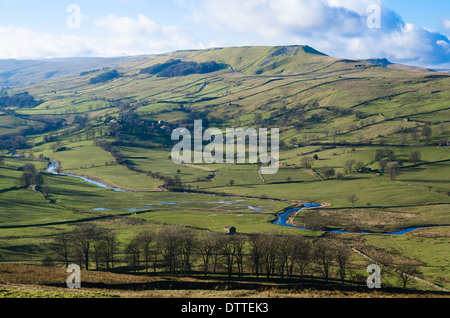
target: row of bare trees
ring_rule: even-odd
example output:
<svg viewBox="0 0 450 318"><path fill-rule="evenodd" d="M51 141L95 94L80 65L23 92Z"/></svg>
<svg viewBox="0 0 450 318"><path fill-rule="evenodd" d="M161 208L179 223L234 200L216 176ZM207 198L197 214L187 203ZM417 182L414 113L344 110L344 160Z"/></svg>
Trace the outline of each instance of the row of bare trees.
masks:
<svg viewBox="0 0 450 318"><path fill-rule="evenodd" d="M58 260L62 262L67 266L74 262L88 270L90 269L90 265L94 262L96 269L105 268L109 270L114 268L117 262L116 257L119 251L119 242L115 233L111 231L104 230L88 225L84 225L77 228L70 233L59 235L54 239L54 251Z"/></svg>
<svg viewBox="0 0 450 318"><path fill-rule="evenodd" d="M350 252L348 248L330 245L328 241L320 240L315 243L300 236L280 236L272 234L244 235L229 235L213 232L196 232L187 228L170 226L156 230L145 230L138 233L127 242L120 244L124 247L119 249L119 242L114 232L84 225L69 233L55 237L54 250L58 260L67 266L74 262L86 269L92 269L92 263L97 270L102 269L111 270L120 265L127 265L133 272L159 273L163 272L169 275L187 276L195 272L201 272L206 276L214 274L225 274L229 277L236 274L240 277L246 274L269 278L278 277L290 279L296 275L304 276L307 272L320 274L327 281L335 271L342 280L349 278Z"/></svg>

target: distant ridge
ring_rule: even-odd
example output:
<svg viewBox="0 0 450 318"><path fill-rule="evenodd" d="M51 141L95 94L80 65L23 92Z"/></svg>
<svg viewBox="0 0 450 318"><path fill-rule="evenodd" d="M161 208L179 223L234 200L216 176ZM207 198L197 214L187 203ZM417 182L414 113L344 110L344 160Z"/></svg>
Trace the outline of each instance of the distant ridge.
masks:
<svg viewBox="0 0 450 318"><path fill-rule="evenodd" d="M10 59L0 60L0 87L17 87L41 82L53 78L76 76L83 72L110 67L114 67L143 58L142 56L134 56L130 57L98 58L83 57L65 58L38 59L20 60Z"/></svg>
<svg viewBox="0 0 450 318"><path fill-rule="evenodd" d="M245 60L249 60L260 57L261 50L271 48L269 56L266 56L260 68L252 72L270 72L277 68L281 65L289 63L288 58L292 58L299 54L305 54L313 56L320 56L327 57L327 55L309 46L295 45L288 46L260 47L259 46L214 48L202 50L180 50L168 53L105 58L97 57L52 58L44 59L30 59L24 60L8 59L0 60L0 87L11 88L30 85L45 81L51 79L75 76L85 73L101 70L105 68L113 68L138 61L153 60L163 57L169 56L183 60L192 58L193 53L207 55L216 52L233 51L248 52L246 56L244 53Z"/></svg>
<svg viewBox="0 0 450 318"><path fill-rule="evenodd" d="M450 69L433 69L433 71L439 72L443 72L450 73Z"/></svg>
<svg viewBox="0 0 450 318"><path fill-rule="evenodd" d="M400 64L390 62L388 59L384 58L373 58L371 59L362 59L357 61L359 61L368 63L379 66L402 70L419 71L424 71L429 72L434 70L429 69L415 66Z"/></svg>
<svg viewBox="0 0 450 318"><path fill-rule="evenodd" d="M326 65L329 61L344 61L348 63L361 63L405 71L424 71L429 72L434 70L413 66L392 63L385 58L359 59L338 59L321 52L308 45L287 45L285 46L254 46L232 47L222 47L199 50L181 50L169 53L105 58L92 57L57 58L29 60L20 60L10 59L0 60L0 87L11 88L30 85L57 78L77 76L83 73L88 73L135 63L133 62L147 64L150 68L154 62L165 63L164 57L197 62L213 61L229 65L233 71L237 71L250 75L291 75L305 72L309 72L322 63ZM435 70L442 72L450 72L450 70Z"/></svg>

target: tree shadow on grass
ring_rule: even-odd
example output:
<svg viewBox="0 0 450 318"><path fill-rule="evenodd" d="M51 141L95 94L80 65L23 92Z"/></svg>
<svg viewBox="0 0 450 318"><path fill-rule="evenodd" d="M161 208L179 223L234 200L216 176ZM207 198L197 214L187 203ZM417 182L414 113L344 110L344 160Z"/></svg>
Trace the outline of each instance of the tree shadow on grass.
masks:
<svg viewBox="0 0 450 318"><path fill-rule="evenodd" d="M440 184L449 184L449 180L434 180L416 179L398 179L398 181L406 182L417 183L424 183L435 184L433 183Z"/></svg>

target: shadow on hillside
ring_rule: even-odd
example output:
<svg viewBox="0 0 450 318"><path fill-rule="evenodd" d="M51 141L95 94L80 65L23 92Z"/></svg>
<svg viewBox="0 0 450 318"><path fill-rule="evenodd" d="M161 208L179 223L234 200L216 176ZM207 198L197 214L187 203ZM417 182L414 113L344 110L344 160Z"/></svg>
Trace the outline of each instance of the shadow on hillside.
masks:
<svg viewBox="0 0 450 318"><path fill-rule="evenodd" d="M298 292L314 290L323 291L339 291L365 293L370 294L377 291L368 288L364 283L359 285L346 281L343 283L337 280L331 280L327 283L323 280L315 278L309 278L294 281L290 280L276 279L266 280L262 278L245 278L219 279L212 281L206 279L199 281L177 281L175 277L170 280L160 280L152 282L136 283L115 283L93 282L82 282L80 288L131 291L162 290L204 290L217 291L250 290L259 292L279 290L294 292ZM447 295L449 293L433 291L428 291L424 292L411 289L404 289L392 287L384 287L381 291L388 294L422 294ZM46 286L67 288L66 284L48 284Z"/></svg>

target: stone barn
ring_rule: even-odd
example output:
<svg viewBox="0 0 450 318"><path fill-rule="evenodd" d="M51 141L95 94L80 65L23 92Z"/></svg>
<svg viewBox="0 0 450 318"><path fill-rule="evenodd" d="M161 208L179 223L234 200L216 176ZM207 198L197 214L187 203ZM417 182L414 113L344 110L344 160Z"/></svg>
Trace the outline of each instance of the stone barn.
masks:
<svg viewBox="0 0 450 318"><path fill-rule="evenodd" d="M228 227L225 227L224 231L226 232L224 233L231 235L236 234L236 228L232 226L227 226Z"/></svg>

